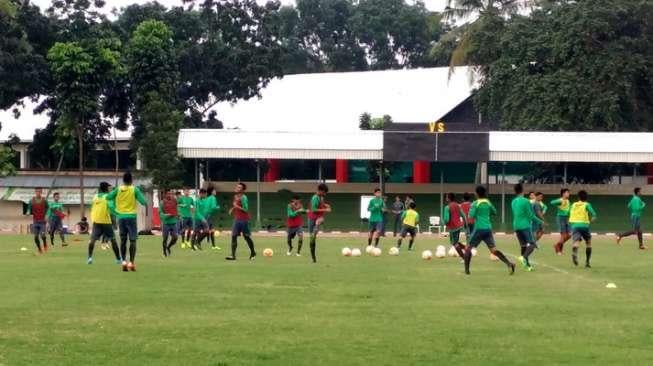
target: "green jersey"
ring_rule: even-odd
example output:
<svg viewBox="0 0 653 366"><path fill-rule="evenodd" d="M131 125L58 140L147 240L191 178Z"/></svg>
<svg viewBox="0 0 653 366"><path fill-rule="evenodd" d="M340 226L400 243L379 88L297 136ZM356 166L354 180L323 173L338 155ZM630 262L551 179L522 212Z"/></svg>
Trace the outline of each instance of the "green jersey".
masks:
<svg viewBox="0 0 653 366"><path fill-rule="evenodd" d="M209 200L208 207L209 210L208 215L211 217L217 214L217 213L220 209L220 206L218 202L216 197L213 195L207 197L208 202Z"/></svg>
<svg viewBox="0 0 653 366"><path fill-rule="evenodd" d="M322 200L320 196L316 194L312 196L311 201L311 210L312 212L316 212L320 207Z"/></svg>
<svg viewBox="0 0 653 366"><path fill-rule="evenodd" d="M64 212L63 205L61 202L56 202L52 201L54 202L48 202L48 208L46 213L46 217L48 218L57 217L55 213L55 211L61 212L62 213Z"/></svg>
<svg viewBox="0 0 653 366"><path fill-rule="evenodd" d="M641 217L643 211L646 205L641 198L637 195L633 195L633 196L627 206L629 210L631 217Z"/></svg>
<svg viewBox="0 0 653 366"><path fill-rule="evenodd" d="M524 197L523 195L519 195L514 198L511 203L512 212L513 216L513 230L521 230L530 229L533 222L542 224L542 220L536 216L529 200Z"/></svg>
<svg viewBox="0 0 653 366"><path fill-rule="evenodd" d="M571 204L569 200L570 199L559 198L550 202L551 205L557 208L557 216L568 217L570 214Z"/></svg>
<svg viewBox="0 0 653 366"><path fill-rule="evenodd" d="M194 219L202 221L209 220L214 211L217 211L216 206L215 200L210 197L199 198L194 202L195 212Z"/></svg>
<svg viewBox="0 0 653 366"><path fill-rule="evenodd" d="M492 230L491 216L497 213L496 209L488 199L478 199L473 202L470 209L469 216L475 220L474 230Z"/></svg>
<svg viewBox="0 0 653 366"><path fill-rule="evenodd" d="M369 221L375 223L383 221L383 213L385 208L385 204L382 198L376 197L369 202L368 207L368 211L370 212L370 216Z"/></svg>
<svg viewBox="0 0 653 366"><path fill-rule="evenodd" d="M192 197L188 196L182 196L177 199L178 205L178 209L180 217L183 218L187 219L192 218L191 208L194 207L194 200Z"/></svg>

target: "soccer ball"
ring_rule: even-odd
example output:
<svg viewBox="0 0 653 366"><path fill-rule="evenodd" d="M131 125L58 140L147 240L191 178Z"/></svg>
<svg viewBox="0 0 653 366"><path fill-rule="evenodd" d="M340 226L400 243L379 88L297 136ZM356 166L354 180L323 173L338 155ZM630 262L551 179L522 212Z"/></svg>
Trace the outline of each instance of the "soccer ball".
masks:
<svg viewBox="0 0 653 366"><path fill-rule="evenodd" d="M426 250L422 252L422 259L427 260L431 260L433 258L433 254L430 250Z"/></svg>
<svg viewBox="0 0 653 366"><path fill-rule="evenodd" d="M479 251L475 248L472 248L471 250L472 256L477 256L478 252Z"/></svg>
<svg viewBox="0 0 653 366"><path fill-rule="evenodd" d="M396 247L391 247L389 250L389 255L395 256L399 255L399 249Z"/></svg>
<svg viewBox="0 0 653 366"><path fill-rule="evenodd" d="M215 238L219 237L220 233L220 231L216 230L213 232L213 237Z"/></svg>
<svg viewBox="0 0 653 366"><path fill-rule="evenodd" d="M265 250L264 248L263 255L266 257L272 257L274 254L273 250L270 248L266 248Z"/></svg>
<svg viewBox="0 0 653 366"><path fill-rule="evenodd" d="M350 248L346 247L341 250L341 254L346 257L348 257L352 255L352 252Z"/></svg>
<svg viewBox="0 0 653 366"><path fill-rule="evenodd" d="M446 257L446 250L445 246L441 245L439 245L436 249L436 251L435 256L438 258L442 258Z"/></svg>
<svg viewBox="0 0 653 366"><path fill-rule="evenodd" d="M451 246L448 252L448 255L451 257L458 257L458 253L455 248L454 246Z"/></svg>
<svg viewBox="0 0 653 366"><path fill-rule="evenodd" d="M353 257L360 257L361 255L361 250L358 248L354 248L353 250L352 248L351 255Z"/></svg>
<svg viewBox="0 0 653 366"><path fill-rule="evenodd" d="M374 247L370 245L368 245L365 250L367 254L372 254L372 253L374 249Z"/></svg>
<svg viewBox="0 0 653 366"><path fill-rule="evenodd" d="M375 248L377 247L373 248L372 252L372 256L377 257L381 256L382 254L382 252L380 248Z"/></svg>

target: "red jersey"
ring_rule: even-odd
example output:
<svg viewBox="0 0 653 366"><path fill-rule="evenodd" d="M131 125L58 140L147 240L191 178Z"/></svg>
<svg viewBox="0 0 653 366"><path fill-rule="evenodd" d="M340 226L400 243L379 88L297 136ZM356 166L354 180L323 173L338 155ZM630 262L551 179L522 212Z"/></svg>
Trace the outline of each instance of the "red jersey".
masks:
<svg viewBox="0 0 653 366"><path fill-rule="evenodd" d="M452 202L448 204L449 214L449 220L446 224L447 228L451 230L456 230L462 227L464 224L463 220L460 214L461 206L456 202Z"/></svg>
<svg viewBox="0 0 653 366"><path fill-rule="evenodd" d="M167 200L169 199L164 199L163 201L163 205L162 209L164 214L175 217L178 216L177 205L177 200L175 199Z"/></svg>
<svg viewBox="0 0 653 366"><path fill-rule="evenodd" d="M474 219L469 217L469 213L471 206L471 202L468 202L466 201L462 203L461 202L460 206L462 210L465 215L468 224L473 224L475 220Z"/></svg>
<svg viewBox="0 0 653 366"><path fill-rule="evenodd" d="M317 209L320 210L327 208L323 198L317 195L314 195L311 200L311 208L307 213L307 215L309 219L314 221L321 217L323 217L325 213L324 211L320 211L314 212L313 209L316 205L314 204L319 201L317 205Z"/></svg>
<svg viewBox="0 0 653 366"><path fill-rule="evenodd" d="M30 203L31 211L33 218L33 222L40 222L45 221L46 214L47 208L47 203L45 199L41 198L38 202L34 196Z"/></svg>
<svg viewBox="0 0 653 366"><path fill-rule="evenodd" d="M303 219L301 214L296 214L296 216L292 217L290 216L291 212L292 212L296 211L290 206L292 205L288 205L288 215L286 223L288 228L295 228L303 226Z"/></svg>
<svg viewBox="0 0 653 366"><path fill-rule="evenodd" d="M250 218L249 213L239 208L234 208L234 218L239 221L248 221ZM234 203L235 203L239 206L245 208L243 209L248 209L248 205L247 198L244 194L240 196L234 196Z"/></svg>

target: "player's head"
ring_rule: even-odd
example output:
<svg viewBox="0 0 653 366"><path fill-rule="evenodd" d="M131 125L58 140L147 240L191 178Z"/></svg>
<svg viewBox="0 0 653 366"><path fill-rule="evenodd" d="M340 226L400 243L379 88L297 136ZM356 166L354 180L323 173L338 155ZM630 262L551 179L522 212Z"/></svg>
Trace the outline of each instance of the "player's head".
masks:
<svg viewBox="0 0 653 366"><path fill-rule="evenodd" d="M242 193L246 191L247 187L245 183L241 182L238 182L235 188L235 192L238 193Z"/></svg>
<svg viewBox="0 0 653 366"><path fill-rule="evenodd" d="M36 187L34 191L37 198L41 198L43 190L41 187Z"/></svg>
<svg viewBox="0 0 653 366"><path fill-rule="evenodd" d="M518 183L519 184L515 184L514 189L514 191L516 195L520 195L523 194L524 188L523 190L523 185Z"/></svg>
<svg viewBox="0 0 653 366"><path fill-rule="evenodd" d="M562 198L568 199L570 195L570 190L567 188L563 188L562 190L561 188L560 194Z"/></svg>
<svg viewBox="0 0 653 366"><path fill-rule="evenodd" d="M133 177L131 173L132 172L125 172L123 176L123 183L127 185L131 185L133 182Z"/></svg>
<svg viewBox="0 0 653 366"><path fill-rule="evenodd" d="M641 188L640 187L636 187L635 189L634 187L634 195L639 196L641 192Z"/></svg>
<svg viewBox="0 0 653 366"><path fill-rule="evenodd" d="M211 186L210 185L207 189L207 196L210 196L214 194L215 189Z"/></svg>
<svg viewBox="0 0 653 366"><path fill-rule="evenodd" d="M463 200L466 202L470 202L472 197L471 198L471 194L469 192L465 192L463 195Z"/></svg>
<svg viewBox="0 0 653 366"><path fill-rule="evenodd" d="M395 196L395 202L400 202L401 200L402 199L398 196Z"/></svg>
<svg viewBox="0 0 653 366"><path fill-rule="evenodd" d="M207 196L207 190L203 188L199 190L199 196L203 198Z"/></svg>
<svg viewBox="0 0 653 366"><path fill-rule="evenodd" d="M531 191L528 194L529 201L530 199L531 201L536 199L535 192Z"/></svg>
<svg viewBox="0 0 653 366"><path fill-rule="evenodd" d="M180 191L176 191L175 194L176 197L180 197L182 193Z"/></svg>
<svg viewBox="0 0 653 366"><path fill-rule="evenodd" d="M456 201L456 197L454 193L452 192L448 192L446 196L447 202L451 203Z"/></svg>
<svg viewBox="0 0 653 366"><path fill-rule="evenodd" d="M183 186L183 193L185 196L189 196L190 194L190 190L189 188L185 186L184 188Z"/></svg>
<svg viewBox="0 0 653 366"><path fill-rule="evenodd" d="M379 188L375 188L373 193L376 198L381 197L381 189Z"/></svg>
<svg viewBox="0 0 653 366"><path fill-rule="evenodd" d="M108 182L104 182L104 181L99 184L99 192L104 193L105 193L109 192L110 185Z"/></svg>
<svg viewBox="0 0 653 366"><path fill-rule="evenodd" d="M480 185L476 187L475 192L477 197L483 199L481 198L486 198L487 194L487 190L485 186Z"/></svg>
<svg viewBox="0 0 653 366"><path fill-rule="evenodd" d="M53 198L55 202L58 202L60 198L60 194L57 192L56 191L53 195Z"/></svg>
<svg viewBox="0 0 653 366"><path fill-rule="evenodd" d="M173 200L175 198L175 194L174 190L170 189L167 189L165 195L168 200Z"/></svg>
<svg viewBox="0 0 653 366"><path fill-rule="evenodd" d="M588 197L588 193L584 190L582 190L578 192L578 196L579 200L584 202L587 201Z"/></svg>
<svg viewBox="0 0 653 366"><path fill-rule="evenodd" d="M414 210L416 207L416 203L414 202L410 202L409 207L409 208Z"/></svg>
<svg viewBox="0 0 653 366"><path fill-rule="evenodd" d="M536 199L536 200L541 202L543 200L544 196L542 192L537 192L535 193Z"/></svg>
<svg viewBox="0 0 653 366"><path fill-rule="evenodd" d="M329 190L327 185L323 183L322 183L318 185L317 190L318 194L323 195L327 194Z"/></svg>

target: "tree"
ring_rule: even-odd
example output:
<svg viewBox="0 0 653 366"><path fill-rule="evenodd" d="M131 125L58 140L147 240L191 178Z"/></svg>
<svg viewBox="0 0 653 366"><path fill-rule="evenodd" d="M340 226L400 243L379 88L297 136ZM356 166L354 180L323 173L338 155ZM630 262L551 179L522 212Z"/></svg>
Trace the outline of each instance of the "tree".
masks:
<svg viewBox="0 0 653 366"><path fill-rule="evenodd" d="M368 130L372 129L371 126L371 115L368 113L363 113L359 118L359 129L364 130Z"/></svg>
<svg viewBox="0 0 653 366"><path fill-rule="evenodd" d="M78 152L80 183L80 205L81 217L85 216L84 195L84 143L86 139L94 141L97 136L107 136L111 126L110 122L100 114L102 105L102 95L108 81L116 74L121 73L120 55L118 51L120 44L118 40L104 39L82 42L57 42L48 53L48 59L55 84L53 99L58 113L57 124L57 133L61 136L75 136L78 144Z"/></svg>
<svg viewBox="0 0 653 366"><path fill-rule="evenodd" d="M559 2L535 11L529 17L519 16L509 21L500 40L501 53L496 60L487 65L487 74L476 95L476 102L485 117L500 122L503 128L522 130L649 131L653 126L653 78L653 28L650 22L653 6L650 2L596 0L589 2Z"/></svg>

